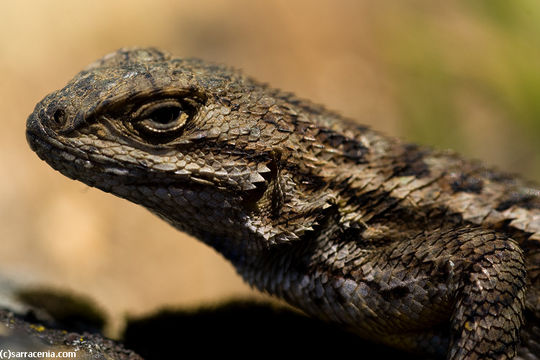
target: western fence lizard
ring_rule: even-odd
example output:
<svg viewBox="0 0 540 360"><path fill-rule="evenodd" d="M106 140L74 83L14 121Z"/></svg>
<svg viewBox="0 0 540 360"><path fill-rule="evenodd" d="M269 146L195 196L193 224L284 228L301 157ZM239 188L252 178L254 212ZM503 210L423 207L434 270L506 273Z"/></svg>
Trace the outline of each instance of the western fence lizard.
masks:
<svg viewBox="0 0 540 360"><path fill-rule="evenodd" d="M37 105L27 121L27 140L34 151L54 168L69 177L140 204L179 229L195 236L228 258L247 282L259 289L282 298L313 316L341 324L367 339L409 351L452 359L540 359L540 188L447 151L436 151L390 138L293 95L266 86L229 68L193 59L180 59L155 49L122 49L93 63L59 91L53 92Z"/></svg>

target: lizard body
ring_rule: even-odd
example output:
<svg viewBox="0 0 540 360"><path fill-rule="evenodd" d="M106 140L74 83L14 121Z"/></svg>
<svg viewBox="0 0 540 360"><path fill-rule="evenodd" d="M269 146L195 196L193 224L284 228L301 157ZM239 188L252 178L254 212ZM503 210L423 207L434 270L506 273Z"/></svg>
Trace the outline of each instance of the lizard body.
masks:
<svg viewBox="0 0 540 360"><path fill-rule="evenodd" d="M207 243L230 260L245 280L259 289L278 296L315 317L341 324L367 339L414 352L453 359L540 359L540 191L537 186L446 151L436 151L390 138L293 95L269 87L229 68L193 59L179 59L155 49L120 50L101 59L77 75L66 87L45 97L27 120L27 139L35 153L65 175L144 206L167 222Z"/></svg>

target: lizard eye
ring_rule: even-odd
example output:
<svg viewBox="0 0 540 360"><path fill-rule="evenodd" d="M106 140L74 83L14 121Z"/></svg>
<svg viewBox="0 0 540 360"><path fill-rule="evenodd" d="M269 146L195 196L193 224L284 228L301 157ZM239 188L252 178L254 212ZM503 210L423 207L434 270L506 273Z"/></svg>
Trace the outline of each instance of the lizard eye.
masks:
<svg viewBox="0 0 540 360"><path fill-rule="evenodd" d="M150 102L139 107L136 111L132 113L132 126L140 136L152 142L166 142L171 140L181 133L186 123L196 112L196 104L192 103L188 100L168 99L161 99L161 100Z"/></svg>

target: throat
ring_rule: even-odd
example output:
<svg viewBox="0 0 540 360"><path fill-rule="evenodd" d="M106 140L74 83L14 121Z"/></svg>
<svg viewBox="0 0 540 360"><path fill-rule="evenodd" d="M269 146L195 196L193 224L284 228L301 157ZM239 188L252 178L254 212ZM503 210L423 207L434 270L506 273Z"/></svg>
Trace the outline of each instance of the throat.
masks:
<svg viewBox="0 0 540 360"><path fill-rule="evenodd" d="M228 257L233 263L237 271L247 283L261 291L274 295L286 300L289 298L288 293L293 285L299 282L304 273L300 268L307 266L306 259L306 250L304 244L300 242L292 243L288 243L276 245L269 249L262 250L244 257L238 257L234 260Z"/></svg>

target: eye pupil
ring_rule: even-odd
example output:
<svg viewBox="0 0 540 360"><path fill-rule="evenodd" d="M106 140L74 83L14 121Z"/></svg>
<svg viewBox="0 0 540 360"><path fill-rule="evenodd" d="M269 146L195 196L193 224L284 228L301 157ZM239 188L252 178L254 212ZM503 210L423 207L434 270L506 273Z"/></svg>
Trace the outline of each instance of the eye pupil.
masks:
<svg viewBox="0 0 540 360"><path fill-rule="evenodd" d="M176 120L180 115L182 109L178 106L166 106L153 111L149 114L147 118L157 123L165 125L170 123Z"/></svg>
<svg viewBox="0 0 540 360"><path fill-rule="evenodd" d="M169 99L159 99L142 105L135 111L131 113L131 120L128 127L134 131L137 136L151 143L166 143L176 138L181 135L188 120L194 116L197 110L197 104L189 99Z"/></svg>

